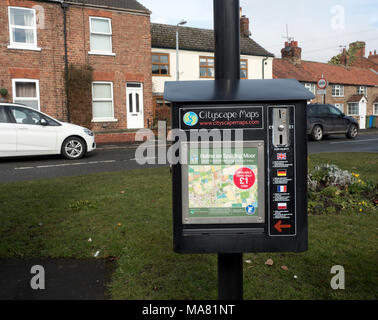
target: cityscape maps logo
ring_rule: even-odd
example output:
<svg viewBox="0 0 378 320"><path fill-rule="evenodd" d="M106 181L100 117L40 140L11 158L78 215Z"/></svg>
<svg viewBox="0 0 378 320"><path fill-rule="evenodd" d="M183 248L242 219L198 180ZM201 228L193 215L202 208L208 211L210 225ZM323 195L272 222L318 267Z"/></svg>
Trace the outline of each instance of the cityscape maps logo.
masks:
<svg viewBox="0 0 378 320"><path fill-rule="evenodd" d="M183 120L186 125L189 126L194 126L198 123L199 119L198 115L196 113L192 112L187 112L184 116Z"/></svg>

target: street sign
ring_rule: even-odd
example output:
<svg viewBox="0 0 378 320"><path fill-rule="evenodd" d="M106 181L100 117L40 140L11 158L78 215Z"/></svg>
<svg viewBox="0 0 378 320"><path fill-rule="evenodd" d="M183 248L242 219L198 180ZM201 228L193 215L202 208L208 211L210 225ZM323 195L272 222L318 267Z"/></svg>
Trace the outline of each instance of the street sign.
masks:
<svg viewBox="0 0 378 320"><path fill-rule="evenodd" d="M326 90L317 90L317 95L326 95Z"/></svg>
<svg viewBox="0 0 378 320"><path fill-rule="evenodd" d="M328 86L328 81L326 79L322 78L318 80L317 85L318 89L323 90L327 88Z"/></svg>

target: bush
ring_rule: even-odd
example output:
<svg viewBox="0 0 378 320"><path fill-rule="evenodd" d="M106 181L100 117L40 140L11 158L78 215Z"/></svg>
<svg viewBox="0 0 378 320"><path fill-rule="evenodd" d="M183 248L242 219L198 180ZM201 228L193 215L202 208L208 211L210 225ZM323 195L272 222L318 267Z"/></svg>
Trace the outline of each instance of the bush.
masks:
<svg viewBox="0 0 378 320"><path fill-rule="evenodd" d="M335 165L325 164L327 165L322 165L315 167L313 171L309 174L308 179L308 185L310 189L314 191L321 190L329 186L333 186L342 189L348 188L351 185L357 181L354 175L346 170L342 170Z"/></svg>
<svg viewBox="0 0 378 320"><path fill-rule="evenodd" d="M8 95L8 90L5 88L0 88L0 96L4 97Z"/></svg>
<svg viewBox="0 0 378 320"><path fill-rule="evenodd" d="M309 195L308 209L310 214L337 214L343 212L377 212L378 185L370 181L365 181L361 179L359 174L343 170L334 165L325 164L316 167L308 174L308 197Z"/></svg>

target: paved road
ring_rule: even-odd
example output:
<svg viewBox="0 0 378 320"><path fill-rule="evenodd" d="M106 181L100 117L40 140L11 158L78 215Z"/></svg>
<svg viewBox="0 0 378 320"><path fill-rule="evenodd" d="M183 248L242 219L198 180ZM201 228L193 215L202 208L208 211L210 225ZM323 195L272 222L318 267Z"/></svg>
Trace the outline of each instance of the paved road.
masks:
<svg viewBox="0 0 378 320"><path fill-rule="evenodd" d="M378 153L378 133L372 133L370 134L361 134L357 139L353 140L348 139L341 135L336 135L330 136L326 139L319 142L309 142L309 147L308 149L310 154L318 153L333 152L373 152Z"/></svg>
<svg viewBox="0 0 378 320"><path fill-rule="evenodd" d="M84 175L94 173L139 169L159 166L157 165L139 165L135 159L135 155L136 145L105 145L100 147L94 152L89 154L82 159L74 161L68 161L58 156L48 156L13 158L0 159L0 182L8 182L29 180L69 176Z"/></svg>
<svg viewBox="0 0 378 320"><path fill-rule="evenodd" d="M0 160L0 182L8 182L68 176L82 175L94 173L138 169L151 167L155 167L158 165L148 165L140 166L135 159L135 155L136 145L117 144L119 145L103 145L99 147L97 151L80 160L74 161L67 161L58 156L33 157L21 158L9 158ZM330 136L326 140L319 142L309 142L309 153L338 152L378 152L378 133L361 134L356 140L345 139L345 136Z"/></svg>

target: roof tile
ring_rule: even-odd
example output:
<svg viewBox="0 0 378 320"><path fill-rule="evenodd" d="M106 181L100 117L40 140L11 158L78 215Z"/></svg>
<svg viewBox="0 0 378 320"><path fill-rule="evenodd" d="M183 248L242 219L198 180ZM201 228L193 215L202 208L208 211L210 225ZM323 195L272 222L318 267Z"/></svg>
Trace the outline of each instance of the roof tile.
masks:
<svg viewBox="0 0 378 320"><path fill-rule="evenodd" d="M187 27L179 27L179 43L180 49L189 50L209 52L214 52L214 31L209 29L203 29ZM176 26L172 25L161 24L151 23L152 47L158 48L175 49L176 47ZM241 54L261 56L268 56L273 57L274 55L270 53L250 38L242 36L240 40Z"/></svg>
<svg viewBox="0 0 378 320"><path fill-rule="evenodd" d="M107 7L123 9L127 9L149 13L151 12L145 7L135 0L65 0L68 2L82 4L87 4L96 6Z"/></svg>
<svg viewBox="0 0 378 320"><path fill-rule="evenodd" d="M325 79L327 79L329 83L351 85L366 85L371 86L378 85L378 74L375 73L368 69L352 67L347 68L343 66L338 66L317 62L303 61L299 64L295 65L286 59L274 59L273 64L273 78L293 78L299 81L316 83L323 75Z"/></svg>
<svg viewBox="0 0 378 320"><path fill-rule="evenodd" d="M364 96L363 94L355 94L351 96L350 96L347 101L348 102L360 102L361 100Z"/></svg>

